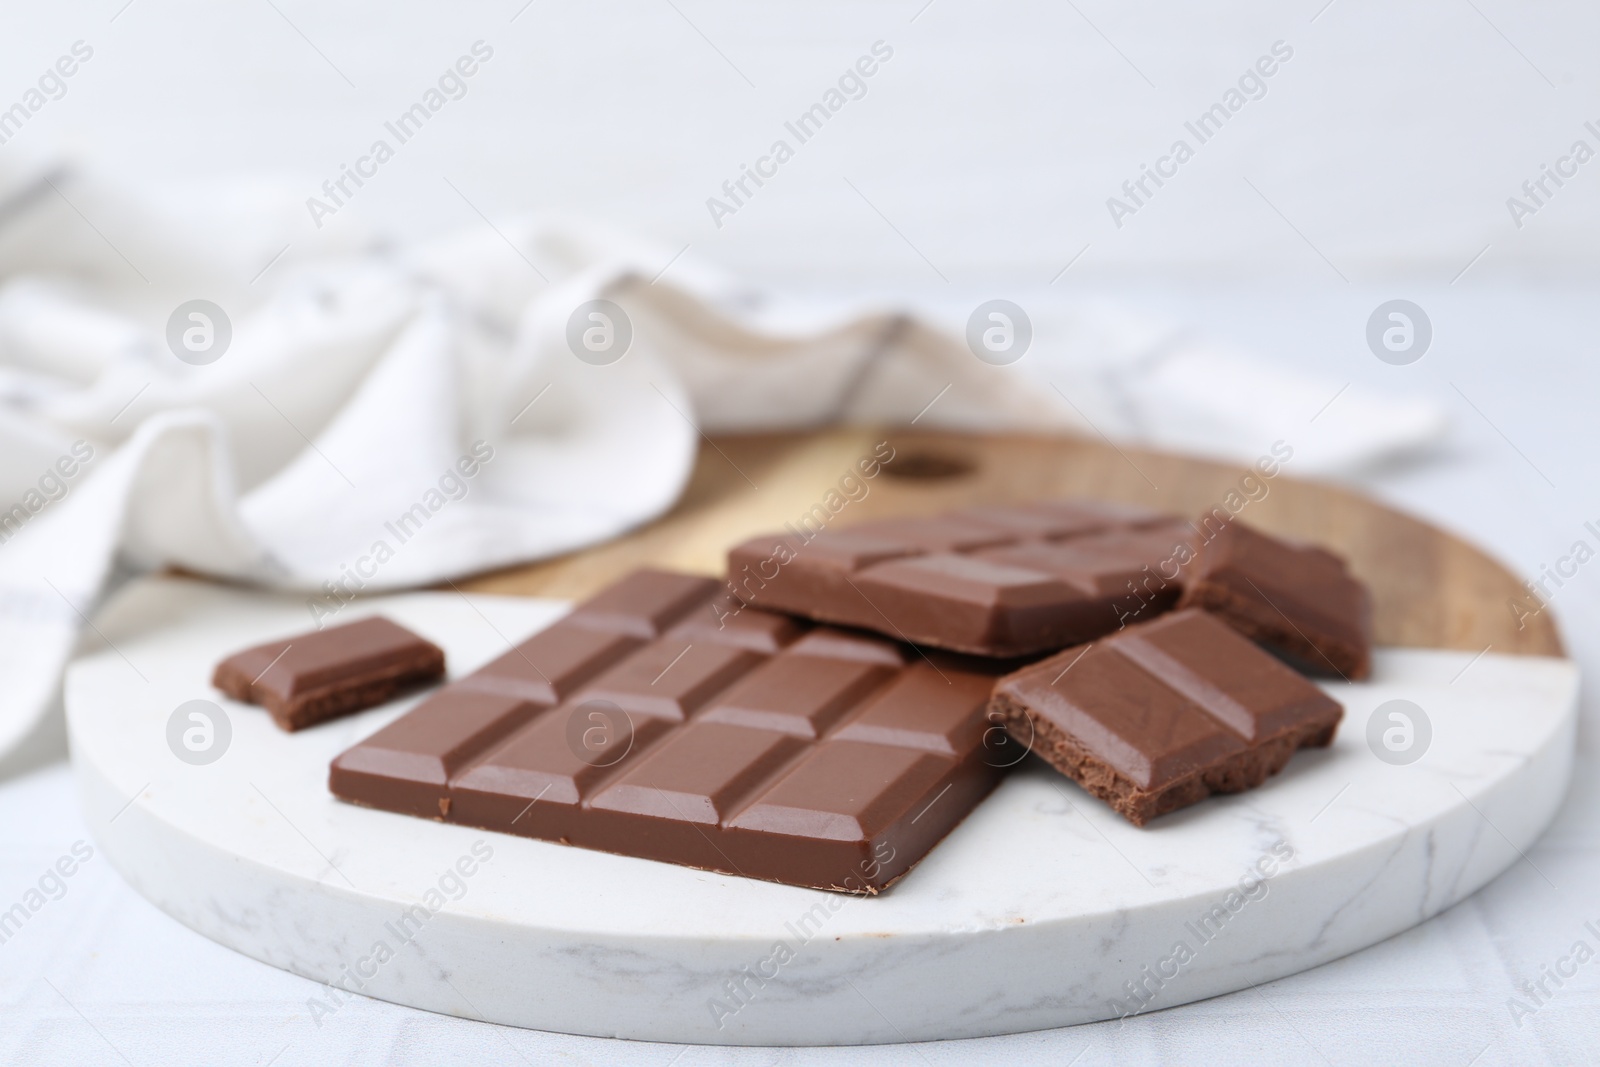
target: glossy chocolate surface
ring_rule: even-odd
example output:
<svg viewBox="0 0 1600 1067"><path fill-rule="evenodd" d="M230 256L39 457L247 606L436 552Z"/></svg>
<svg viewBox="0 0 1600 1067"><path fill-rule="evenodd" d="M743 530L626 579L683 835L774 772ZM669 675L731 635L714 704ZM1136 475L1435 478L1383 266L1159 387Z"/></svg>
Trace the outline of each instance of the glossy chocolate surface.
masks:
<svg viewBox="0 0 1600 1067"><path fill-rule="evenodd" d="M986 759L986 703L1000 667L931 652L931 658L905 645L744 608L730 613L718 599L723 585L713 579L643 570L623 579L482 669L451 684L333 761L329 788L343 799L383 809L628 855L799 885L861 893L878 892L923 857L994 786L1002 759Z"/></svg>
<svg viewBox="0 0 1600 1067"><path fill-rule="evenodd" d="M1050 651L1097 637L1133 620L1152 617L1174 605L1180 591L1175 581L1192 529L1174 518L1130 506L1090 500L1066 500L977 508L937 516L883 520L812 533L794 529L749 540L729 552L729 584L732 595L754 606L872 630L900 640L979 655L1006 657Z"/></svg>
<svg viewBox="0 0 1600 1067"><path fill-rule="evenodd" d="M1212 615L1189 609L1134 626L1082 648L1070 649L1006 676L995 688L995 716L1005 720L1013 736L1137 823L1215 793L1251 788L1281 768L1297 747L1329 743L1343 710L1318 687Z"/></svg>
<svg viewBox="0 0 1600 1067"><path fill-rule="evenodd" d="M212 684L232 698L264 706L280 726L291 731L380 704L408 688L441 678L446 670L443 650L386 618L377 616L256 646L231 655L217 665Z"/></svg>
<svg viewBox="0 0 1600 1067"><path fill-rule="evenodd" d="M1216 531L1205 528L1206 537L1196 539L1197 555L1183 575L1184 592L1179 606L1203 608L1220 616L1245 635L1291 659L1296 666L1310 673L1341 676L1354 681L1368 677L1371 669L1371 601L1366 587L1349 572L1343 560L1325 549L1277 538L1235 521Z"/></svg>

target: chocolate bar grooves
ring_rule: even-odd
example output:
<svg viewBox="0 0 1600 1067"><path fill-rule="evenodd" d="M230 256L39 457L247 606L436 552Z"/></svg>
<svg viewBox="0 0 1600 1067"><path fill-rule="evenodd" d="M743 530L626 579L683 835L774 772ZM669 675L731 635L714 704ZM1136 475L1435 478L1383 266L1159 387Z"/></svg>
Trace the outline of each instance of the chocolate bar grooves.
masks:
<svg viewBox="0 0 1600 1067"><path fill-rule="evenodd" d="M1070 649L1005 677L997 686L990 709L1012 736L1137 825L1214 794L1252 789L1281 770L1299 747L1329 745L1342 716L1342 707L1314 685L1211 614L1189 609L1129 628L1080 650Z"/></svg>
<svg viewBox="0 0 1600 1067"><path fill-rule="evenodd" d="M1197 543L1197 526L1141 508L1085 500L1036 502L753 539L729 553L728 581L659 571L636 571L333 760L329 790L350 802L583 847L805 886L873 894L906 873L994 786L1003 768L986 760L986 731L996 723L1137 824L1213 793L1251 788L1281 769L1298 747L1329 744L1343 712L1339 704L1248 638L1283 652L1308 631L1364 662L1370 642L1369 597L1336 555L1229 524ZM846 632L808 619L861 627Z"/></svg>
<svg viewBox="0 0 1600 1067"><path fill-rule="evenodd" d="M590 808L594 798L602 794L628 771L651 756L660 746L672 737L672 733L665 733L639 746L618 762L604 769L588 786L588 794L578 803L581 808ZM734 820L772 782L780 778L808 754L803 747L785 759L776 768L743 789L729 808L727 819ZM501 737L477 754L448 780L447 787L453 788L469 776L474 769L490 760L511 741L510 737ZM686 719L686 723L697 719L702 712L714 705L717 698L733 688L739 680L735 678L694 708ZM563 704L540 711L526 725L532 725L535 720L559 714L569 714L583 708L582 704L568 706Z"/></svg>
<svg viewBox="0 0 1600 1067"><path fill-rule="evenodd" d="M634 573L474 673L435 694L332 761L328 786L335 796L371 807L697 868L853 893L876 894L920 860L996 784L1001 770L984 762L982 741L988 695L1004 664L949 661L933 668L906 646L874 636L836 631L748 607L730 614L714 579L646 571Z"/></svg>
<svg viewBox="0 0 1600 1067"><path fill-rule="evenodd" d="M735 822L768 787L786 775L809 754L809 747L801 747L780 762L772 769L746 786L729 802L725 819ZM673 735L665 733L629 754L636 758L620 760L608 768L590 784L587 795L578 804L586 809L628 770L647 759ZM879 680L855 701L855 713L839 717L830 728L817 738L816 742L830 739L846 729L858 717L860 710L890 687L895 677L891 675ZM479 766L489 761L511 740L501 736L473 756L447 782L447 788L453 788ZM735 688L741 679L735 676L688 712L685 723L698 720L705 712L715 707L718 699ZM563 704L539 712L523 726L532 725L534 719L576 711L583 707L582 703L570 706ZM459 684L472 682L475 676L469 675ZM586 625L586 620L573 620L578 625Z"/></svg>
<svg viewBox="0 0 1600 1067"><path fill-rule="evenodd" d="M744 603L841 625L856 626L931 647L1001 658L1049 652L1112 632L1128 618L1168 609L1179 596L1178 564L1188 557L1192 528L1175 518L1139 508L1094 501L1048 501L982 508L923 518L879 520L805 535L793 530L756 537L732 549L728 556L729 586Z"/></svg>

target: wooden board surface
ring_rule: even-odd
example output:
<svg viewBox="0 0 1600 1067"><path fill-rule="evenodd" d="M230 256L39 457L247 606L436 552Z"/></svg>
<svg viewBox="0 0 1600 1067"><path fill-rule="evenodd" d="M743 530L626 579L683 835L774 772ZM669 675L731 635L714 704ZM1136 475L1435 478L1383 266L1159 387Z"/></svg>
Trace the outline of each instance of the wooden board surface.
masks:
<svg viewBox="0 0 1600 1067"><path fill-rule="evenodd" d="M1292 479L1286 471L1240 488L1247 468L1063 437L975 436L913 431L843 428L813 433L715 438L703 441L690 483L676 507L661 519L618 540L560 558L479 577L461 586L471 591L570 598L585 597L629 570L648 565L720 575L728 547L750 536L793 524L818 504L838 506L829 524L842 527L871 518L929 513L967 505L1056 496L1086 495L1150 505L1194 517L1217 506L1247 500L1238 518L1266 530L1326 545L1344 555L1375 595L1375 637L1379 644L1524 654L1563 655L1561 640L1548 613L1529 618L1521 629L1507 603L1524 592L1520 582L1502 566L1463 540L1343 488ZM842 478L886 440L895 457L849 499L838 491Z"/></svg>

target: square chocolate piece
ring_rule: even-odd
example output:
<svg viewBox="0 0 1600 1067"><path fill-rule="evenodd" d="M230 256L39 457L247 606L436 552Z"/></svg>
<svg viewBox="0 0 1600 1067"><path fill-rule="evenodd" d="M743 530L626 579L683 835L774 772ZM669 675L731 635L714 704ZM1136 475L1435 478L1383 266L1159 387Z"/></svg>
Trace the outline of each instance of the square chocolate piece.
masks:
<svg viewBox="0 0 1600 1067"><path fill-rule="evenodd" d="M1280 770L1299 747L1329 745L1343 713L1341 706L1308 680L1210 614L1188 609L1137 625L1084 647L1068 650L1003 677L996 686L990 716L1005 722L1009 734L1136 825L1214 794L1252 789Z"/></svg>
<svg viewBox="0 0 1600 1067"><path fill-rule="evenodd" d="M1218 615L1244 635L1277 652L1308 673L1361 680L1371 672L1371 601L1366 587L1349 572L1341 558L1322 548L1273 537L1235 521L1205 539L1196 538L1197 554L1184 570L1179 608L1199 607Z"/></svg>
<svg viewBox="0 0 1600 1067"><path fill-rule="evenodd" d="M250 648L227 657L216 666L212 685L234 699L264 706L283 730L292 731L381 704L406 689L441 678L445 672L445 656L440 648L384 617L375 617L307 633Z"/></svg>

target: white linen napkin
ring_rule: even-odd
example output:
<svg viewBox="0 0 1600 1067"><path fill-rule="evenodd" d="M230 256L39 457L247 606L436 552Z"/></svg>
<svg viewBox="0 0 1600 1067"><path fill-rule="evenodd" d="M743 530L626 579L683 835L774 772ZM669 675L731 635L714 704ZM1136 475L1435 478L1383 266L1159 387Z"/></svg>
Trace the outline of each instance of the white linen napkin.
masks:
<svg viewBox="0 0 1600 1067"><path fill-rule="evenodd" d="M311 231L296 201L269 185L154 193L107 182L79 165L0 168L0 677L0 758L53 706L62 668L118 568L180 567L221 578L305 591L308 625L328 623L355 593L423 584L567 551L615 536L664 512L680 494L703 432L796 429L840 421L972 429L1068 430L1253 460L1267 444L1259 410L1332 392L1240 355L1182 348L1097 320L1072 327L1082 358L1056 362L1049 378L977 360L962 339L899 310L815 307L754 291L695 261L594 225L536 218L401 251L356 234ZM1435 410L1359 394L1319 431L1333 435L1296 468L1362 461L1431 439L1443 425ZM1219 371L1252 381L1248 404L1209 387ZM595 344L632 332L624 355L586 348L584 330ZM174 313L199 298L222 310L196 318ZM580 310L595 299L615 305L596 320Z"/></svg>

